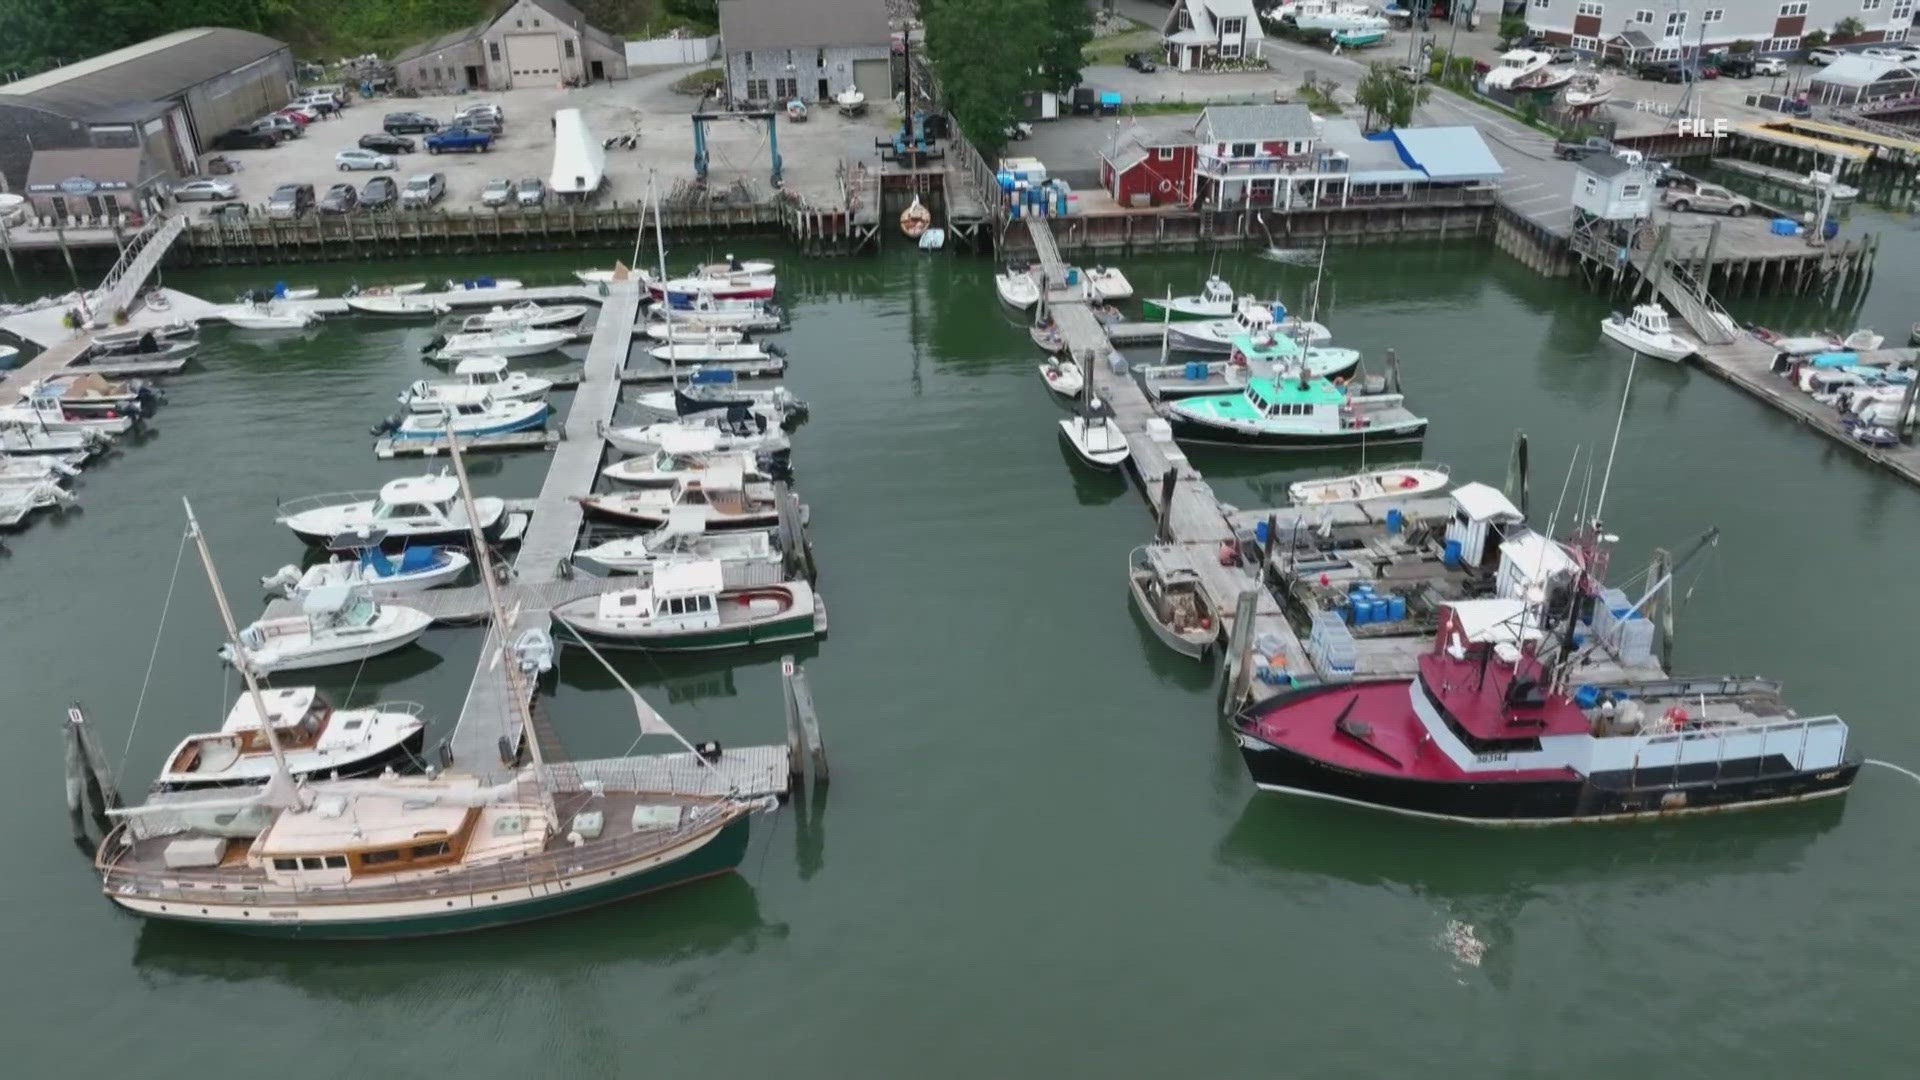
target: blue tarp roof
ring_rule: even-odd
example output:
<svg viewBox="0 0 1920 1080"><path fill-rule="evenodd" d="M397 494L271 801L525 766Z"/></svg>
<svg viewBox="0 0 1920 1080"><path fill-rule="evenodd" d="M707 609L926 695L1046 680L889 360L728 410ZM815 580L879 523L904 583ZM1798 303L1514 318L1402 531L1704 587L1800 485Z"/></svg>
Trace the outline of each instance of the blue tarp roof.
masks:
<svg viewBox="0 0 1920 1080"><path fill-rule="evenodd" d="M1504 170L1488 148L1477 129L1466 126L1397 129L1373 138L1385 138L1393 142L1402 161L1409 167L1419 169L1434 182L1466 182L1498 179L1504 175Z"/></svg>

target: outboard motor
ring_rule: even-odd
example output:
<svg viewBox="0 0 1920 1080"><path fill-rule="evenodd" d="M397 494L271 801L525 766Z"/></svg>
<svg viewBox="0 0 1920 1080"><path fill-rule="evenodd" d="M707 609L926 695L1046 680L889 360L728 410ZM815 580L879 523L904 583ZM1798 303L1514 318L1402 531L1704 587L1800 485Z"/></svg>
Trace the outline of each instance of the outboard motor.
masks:
<svg viewBox="0 0 1920 1080"><path fill-rule="evenodd" d="M291 598L293 590L303 576L299 567L289 563L273 574L261 578L261 586L266 592Z"/></svg>
<svg viewBox="0 0 1920 1080"><path fill-rule="evenodd" d="M790 455L770 452L762 452L755 455L756 466L760 472L773 481L791 481L793 477Z"/></svg>
<svg viewBox="0 0 1920 1080"><path fill-rule="evenodd" d="M696 745L695 749L702 759L710 763L717 763L723 755L723 748L720 742L716 740L707 740Z"/></svg>
<svg viewBox="0 0 1920 1080"><path fill-rule="evenodd" d="M421 349L422 355L430 355L444 347L448 342L445 335L436 335Z"/></svg>
<svg viewBox="0 0 1920 1080"><path fill-rule="evenodd" d="M382 421L372 426L370 433L377 437L389 435L398 430L404 419L404 414L396 413L388 417Z"/></svg>
<svg viewBox="0 0 1920 1080"><path fill-rule="evenodd" d="M780 345L773 343L769 343L764 346L764 351L773 356L784 358L788 355Z"/></svg>

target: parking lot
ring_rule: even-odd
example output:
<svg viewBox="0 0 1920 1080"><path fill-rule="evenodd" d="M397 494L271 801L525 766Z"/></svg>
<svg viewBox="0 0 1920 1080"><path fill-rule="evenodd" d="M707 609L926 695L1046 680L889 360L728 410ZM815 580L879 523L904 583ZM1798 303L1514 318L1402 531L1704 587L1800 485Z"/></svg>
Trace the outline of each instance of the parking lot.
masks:
<svg viewBox="0 0 1920 1080"><path fill-rule="evenodd" d="M270 149L224 152L240 169L228 178L240 188L240 200L261 209L274 188L285 183L312 183L317 199L334 183L350 182L360 189L373 173L338 171L333 157L368 133L379 132L388 112L418 112L444 122L463 107L482 102L498 103L506 113L505 129L486 153L425 153L424 136L408 135L417 145L413 154L394 155L398 182L418 173L441 171L447 179L443 208L478 208L482 189L493 179L549 178L553 163L552 115L558 108L581 108L589 131L598 138L638 133L638 148L607 150L607 180L599 199L644 200L650 174L656 175L663 197L694 176L694 132L690 118L698 99L672 92L672 84L694 68L650 71L634 79L577 89L526 89L452 96L355 100L334 119L313 120L302 136ZM806 124L793 124L781 115L774 134L784 166L786 189L817 205L838 204L836 171L842 159L877 162L874 140L893 131L892 111L883 102L859 120L839 117L829 105L815 108ZM715 189L743 181L761 198L769 193L771 139L765 122L729 119L708 124L709 186Z"/></svg>

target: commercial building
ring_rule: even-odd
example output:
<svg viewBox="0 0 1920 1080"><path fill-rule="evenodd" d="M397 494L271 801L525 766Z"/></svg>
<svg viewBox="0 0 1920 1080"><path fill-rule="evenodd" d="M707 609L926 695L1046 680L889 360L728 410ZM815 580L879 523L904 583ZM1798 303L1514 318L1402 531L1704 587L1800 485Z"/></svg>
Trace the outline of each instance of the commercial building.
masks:
<svg viewBox="0 0 1920 1080"><path fill-rule="evenodd" d="M825 102L852 85L874 103L890 101L894 93L891 62L892 37L885 0L720 0L719 9L729 99L737 104L765 105L797 99Z"/></svg>
<svg viewBox="0 0 1920 1080"><path fill-rule="evenodd" d="M1840 47L1906 40L1914 21L1917 0L1527 0L1527 24L1554 43L1592 54L1607 53L1633 63L1668 61L1690 55L1696 48L1715 49L1746 40L1761 54L1790 54L1801 50L1804 36L1818 30L1832 37L1836 25L1849 18L1859 20L1865 31L1833 42Z"/></svg>
<svg viewBox="0 0 1920 1080"><path fill-rule="evenodd" d="M565 84L628 78L625 41L588 24L579 10L563 0L511 0L492 18L403 50L392 63L398 85L424 92L451 92L461 90L503 90L515 87L551 87Z"/></svg>
<svg viewBox="0 0 1920 1080"><path fill-rule="evenodd" d="M138 150L147 163L127 175L62 178L128 184L144 177L193 175L212 140L231 128L242 126L288 103L295 87L294 63L288 45L247 31L199 27L181 31L0 86L0 182L15 192L26 186L36 152L91 149ZM109 208L104 203L87 216L99 216ZM124 155L95 161L125 162Z"/></svg>

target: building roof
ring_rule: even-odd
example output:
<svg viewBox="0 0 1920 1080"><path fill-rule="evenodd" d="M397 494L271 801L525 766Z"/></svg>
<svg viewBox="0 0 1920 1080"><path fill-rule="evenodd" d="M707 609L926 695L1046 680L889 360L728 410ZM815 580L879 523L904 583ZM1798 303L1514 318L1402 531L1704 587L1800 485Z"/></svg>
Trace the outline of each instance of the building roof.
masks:
<svg viewBox="0 0 1920 1080"><path fill-rule="evenodd" d="M1624 41L1630 49L1636 50L1654 48L1654 43L1650 37L1642 31L1629 29L1615 35L1609 41Z"/></svg>
<svg viewBox="0 0 1920 1080"><path fill-rule="evenodd" d="M257 33L223 28L194 28L179 31L1 86L0 97L26 98L38 105L75 116L129 102L172 97L196 85L287 49L285 44Z"/></svg>
<svg viewBox="0 0 1920 1080"><path fill-rule="evenodd" d="M1525 518L1504 493L1484 483L1474 482L1456 488L1451 497L1460 510L1473 521L1521 521Z"/></svg>
<svg viewBox="0 0 1920 1080"><path fill-rule="evenodd" d="M29 167L26 187L30 192L56 190L61 182L73 178L90 179L105 188L124 190L138 184L143 177L144 151L138 147L120 148L41 149L34 152Z"/></svg>
<svg viewBox="0 0 1920 1080"><path fill-rule="evenodd" d="M1420 127L1396 129L1387 134L1398 147L1400 159L1408 166L1421 169L1430 180L1441 182L1466 182L1497 179L1504 175L1504 170L1475 128L1468 126Z"/></svg>
<svg viewBox="0 0 1920 1080"><path fill-rule="evenodd" d="M1576 169L1592 174L1602 179L1611 179L1633 168L1629 162L1613 154L1591 154L1576 162Z"/></svg>
<svg viewBox="0 0 1920 1080"><path fill-rule="evenodd" d="M1346 156L1349 180L1357 184L1385 184L1422 183L1427 180L1426 174L1418 169L1408 167L1402 162L1394 145L1389 142L1367 139L1356 121L1343 118L1330 118L1321 122L1319 146L1322 151L1336 152Z"/></svg>
<svg viewBox="0 0 1920 1080"><path fill-rule="evenodd" d="M1155 148L1194 145L1196 141L1189 124L1181 118L1149 117L1135 119L1101 155L1119 173L1123 173L1147 159Z"/></svg>
<svg viewBox="0 0 1920 1080"><path fill-rule="evenodd" d="M1205 109L1192 130L1202 135L1202 142L1311 141L1317 134L1314 119L1310 110L1303 103L1264 105L1215 105Z"/></svg>
<svg viewBox="0 0 1920 1080"><path fill-rule="evenodd" d="M479 38L491 25L491 20L447 33L405 49L394 57L392 63L397 65L451 48Z"/></svg>
<svg viewBox="0 0 1920 1080"><path fill-rule="evenodd" d="M535 5L541 8L558 20L579 30L582 36L615 50L623 50L623 40L591 25L580 10L565 0L528 0ZM513 0L509 0L508 8Z"/></svg>
<svg viewBox="0 0 1920 1080"><path fill-rule="evenodd" d="M1870 86L1893 74L1895 80L1916 78L1916 74L1899 61L1854 55L1848 55L1835 60L1813 76L1812 83L1856 87Z"/></svg>
<svg viewBox="0 0 1920 1080"><path fill-rule="evenodd" d="M718 4L723 45L726 50L790 47L856 46L890 46L892 37L885 0L723 0Z"/></svg>

